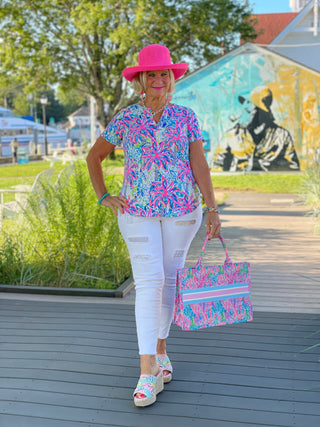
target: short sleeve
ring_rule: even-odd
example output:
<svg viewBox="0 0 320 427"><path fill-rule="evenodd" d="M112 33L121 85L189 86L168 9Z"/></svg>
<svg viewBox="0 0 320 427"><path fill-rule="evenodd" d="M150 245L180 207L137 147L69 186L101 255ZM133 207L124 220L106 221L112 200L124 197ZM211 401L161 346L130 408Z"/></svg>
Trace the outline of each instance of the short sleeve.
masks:
<svg viewBox="0 0 320 427"><path fill-rule="evenodd" d="M111 143L115 145L120 145L122 141L125 129L126 129L126 125L124 117L124 110L122 110L115 116L113 118L108 124L106 128L102 133L101 136L106 140Z"/></svg>
<svg viewBox="0 0 320 427"><path fill-rule="evenodd" d="M189 109L188 116L188 136L189 142L197 141L198 140L202 140L203 138L200 128L199 122L196 115L192 109Z"/></svg>

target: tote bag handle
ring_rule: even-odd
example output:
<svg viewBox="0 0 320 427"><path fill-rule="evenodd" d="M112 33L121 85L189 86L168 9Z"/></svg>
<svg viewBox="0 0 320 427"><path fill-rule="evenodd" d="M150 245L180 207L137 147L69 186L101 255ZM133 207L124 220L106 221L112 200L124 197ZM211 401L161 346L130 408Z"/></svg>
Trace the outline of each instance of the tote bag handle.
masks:
<svg viewBox="0 0 320 427"><path fill-rule="evenodd" d="M196 264L196 268L202 268L202 264L203 258L208 240L208 238L207 236L202 247L200 255L198 260ZM225 263L232 263L227 250L225 241L221 234L220 233L219 238L226 255L226 258Z"/></svg>

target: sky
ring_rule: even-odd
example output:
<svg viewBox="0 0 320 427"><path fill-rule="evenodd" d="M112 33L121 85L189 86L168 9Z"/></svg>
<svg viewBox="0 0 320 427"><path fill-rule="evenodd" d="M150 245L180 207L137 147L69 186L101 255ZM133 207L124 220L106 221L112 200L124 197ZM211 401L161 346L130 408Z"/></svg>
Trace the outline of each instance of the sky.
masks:
<svg viewBox="0 0 320 427"><path fill-rule="evenodd" d="M289 0L249 0L249 2L253 9L253 13L255 14L264 13L273 13L292 12L291 8L289 6Z"/></svg>

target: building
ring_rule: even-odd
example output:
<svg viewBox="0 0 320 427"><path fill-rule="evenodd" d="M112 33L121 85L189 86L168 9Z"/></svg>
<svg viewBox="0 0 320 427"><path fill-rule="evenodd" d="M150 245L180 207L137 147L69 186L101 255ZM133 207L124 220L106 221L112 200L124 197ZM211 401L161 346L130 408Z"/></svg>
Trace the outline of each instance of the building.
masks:
<svg viewBox="0 0 320 427"><path fill-rule="evenodd" d="M204 146L209 164L215 171L247 172L252 171L284 171L291 172L302 170L313 164L320 152L320 73L268 49L252 43L246 43L177 82L173 101L192 108L197 114L205 141Z"/></svg>
<svg viewBox="0 0 320 427"><path fill-rule="evenodd" d="M320 38L319 15L319 0L311 0L270 43L268 47L274 51L304 65L320 72Z"/></svg>
<svg viewBox="0 0 320 427"><path fill-rule="evenodd" d="M254 43L262 45L268 45L277 37L279 33L287 27L292 20L296 17L297 13L267 13L263 14L253 15L253 17L257 22L255 26L258 35L254 42ZM241 41L241 45L246 42Z"/></svg>
<svg viewBox="0 0 320 427"><path fill-rule="evenodd" d="M311 1L309 0L289 0L289 5L293 12L299 12Z"/></svg>
<svg viewBox="0 0 320 427"><path fill-rule="evenodd" d="M68 116L68 122L64 125L64 129L68 132L68 138L72 140L74 144L75 143L91 142L90 114L89 107L83 106ZM100 132L99 131L99 125L96 121L96 136L99 136Z"/></svg>
<svg viewBox="0 0 320 427"><path fill-rule="evenodd" d="M295 12L291 13L260 14L252 16L257 20L256 28L258 36L253 42L262 46L266 46L276 52L291 59L315 70L320 72L320 26L319 22L320 8L320 0L291 0L290 5Z"/></svg>

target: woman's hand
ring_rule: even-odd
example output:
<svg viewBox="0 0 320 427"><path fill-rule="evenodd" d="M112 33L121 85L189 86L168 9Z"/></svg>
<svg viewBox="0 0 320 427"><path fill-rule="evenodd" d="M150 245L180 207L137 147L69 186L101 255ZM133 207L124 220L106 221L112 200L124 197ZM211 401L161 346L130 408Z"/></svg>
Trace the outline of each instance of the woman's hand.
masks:
<svg viewBox="0 0 320 427"><path fill-rule="evenodd" d="M221 224L219 216L220 215L216 212L207 212L206 221L206 233L208 236L209 240L213 238L217 238L220 235L221 231Z"/></svg>
<svg viewBox="0 0 320 427"><path fill-rule="evenodd" d="M117 217L118 214L117 209L119 209L122 214L124 213L124 209L128 208L128 203L124 196L114 196L108 195L102 200L101 205L105 206L110 208Z"/></svg>
<svg viewBox="0 0 320 427"><path fill-rule="evenodd" d="M199 187L206 205L214 208L216 205L214 194L209 167L203 150L203 141L201 140L190 142L189 151L190 163L194 178ZM221 229L221 225L218 212L207 212L206 223L206 231L209 239L219 236Z"/></svg>
<svg viewBox="0 0 320 427"><path fill-rule="evenodd" d="M106 189L101 165L102 161L114 150L115 146L100 136L90 150L87 157L87 163L89 172L93 187L99 200L104 195L107 193L107 189ZM118 213L118 208L122 214L127 207L128 209L128 203L124 196L116 196L106 195L101 201L101 205L105 206L110 208L117 217Z"/></svg>

